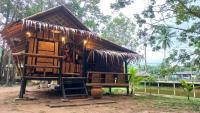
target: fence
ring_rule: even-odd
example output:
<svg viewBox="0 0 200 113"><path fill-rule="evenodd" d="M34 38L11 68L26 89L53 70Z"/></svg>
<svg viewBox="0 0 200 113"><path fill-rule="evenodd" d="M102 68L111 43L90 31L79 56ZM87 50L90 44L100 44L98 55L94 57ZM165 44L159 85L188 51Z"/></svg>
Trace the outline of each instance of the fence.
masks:
<svg viewBox="0 0 200 113"><path fill-rule="evenodd" d="M144 81L140 87L135 91L138 92L142 92L146 93L159 94L171 95L178 96L186 96L186 94L183 89L182 87L181 89L181 85L179 81L158 81L154 82L151 86L148 86L148 82ZM190 96L196 98L200 98L200 92L199 85L200 87L200 82L188 82L193 84L193 90L190 94Z"/></svg>

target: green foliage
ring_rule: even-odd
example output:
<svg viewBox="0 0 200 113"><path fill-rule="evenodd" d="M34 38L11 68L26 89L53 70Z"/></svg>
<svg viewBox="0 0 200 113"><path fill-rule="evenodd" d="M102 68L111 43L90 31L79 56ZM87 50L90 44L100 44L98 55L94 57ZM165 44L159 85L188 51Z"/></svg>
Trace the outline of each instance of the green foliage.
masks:
<svg viewBox="0 0 200 113"><path fill-rule="evenodd" d="M160 74L160 65L154 65L156 66L152 65L147 65L147 71L149 74L158 75ZM139 67L140 72L141 71L145 71L145 67L146 66L142 65L140 66Z"/></svg>
<svg viewBox="0 0 200 113"><path fill-rule="evenodd" d="M108 23L107 24L102 30L102 37L108 40L110 40L110 41L122 46L125 46L130 48L131 46L131 49L135 49L137 44L137 40L136 39L133 35L134 35L135 25L134 23L131 19L120 13L117 17L114 18Z"/></svg>
<svg viewBox="0 0 200 113"><path fill-rule="evenodd" d="M190 93L193 89L193 84L189 83L184 80L182 80L180 81L181 85L181 86L183 89L187 94L188 100L191 99L189 97L191 96L189 95Z"/></svg>
<svg viewBox="0 0 200 113"><path fill-rule="evenodd" d="M130 72L129 78L129 82L131 86L131 94L135 93L135 89L138 88L138 85L141 84L139 83L145 79L141 76L138 76L136 75L137 71L134 67L130 67L129 74Z"/></svg>
<svg viewBox="0 0 200 113"><path fill-rule="evenodd" d="M177 36L176 37L172 36L169 36L169 39L178 41L186 46L185 49L183 49L175 48L176 52L176 56L172 54L168 60L172 63L174 62L178 64L190 64L190 66L194 66L200 69L200 45L199 47L200 39L199 35L200 21L199 22L200 14L200 10L199 1L195 0L167 0L162 4L157 5L159 4L156 3L160 0L151 0L148 7L144 10L142 14L136 14L135 17L137 20L136 22L138 23L139 27L143 27L145 23L145 27L149 25L152 29L149 29L150 32L153 29L159 29L157 30L162 31L162 27L160 30L160 25L165 24L165 27L172 29L176 32ZM153 50L158 50L158 49L170 47L171 44L165 42L171 42L165 38L161 37L157 38L153 35L151 38L152 45L155 45ZM173 35L175 33L173 32L169 32L169 33ZM160 32L160 34L164 35L165 33ZM188 23L186 28L185 22L186 23ZM171 21L175 19L177 20L175 21ZM160 42L157 40L161 40ZM190 49L190 51L187 50ZM157 16L158 18L155 17Z"/></svg>
<svg viewBox="0 0 200 113"><path fill-rule="evenodd" d="M134 0L117 0L116 2L111 4L110 7L115 10L118 10L125 7L127 5L131 5L129 4L133 3Z"/></svg>
<svg viewBox="0 0 200 113"><path fill-rule="evenodd" d="M172 38L174 38L176 34L176 32L172 32L171 29L170 29L164 25L160 25L155 28L153 33L152 34L152 35L149 40L151 45L152 46L154 51L157 50L161 49L160 48L164 49L164 60L166 57L166 49L171 47L171 46L173 43Z"/></svg>
<svg viewBox="0 0 200 113"><path fill-rule="evenodd" d="M153 87L151 85L156 81L156 77L152 75L148 77L144 80L148 82L148 85L150 89L149 94L150 92L150 96L152 93L151 88Z"/></svg>
<svg viewBox="0 0 200 113"><path fill-rule="evenodd" d="M163 77L172 75L176 70L176 67L174 66L171 67L170 65L164 65L167 63L164 64L163 62L160 67L160 76L162 76Z"/></svg>

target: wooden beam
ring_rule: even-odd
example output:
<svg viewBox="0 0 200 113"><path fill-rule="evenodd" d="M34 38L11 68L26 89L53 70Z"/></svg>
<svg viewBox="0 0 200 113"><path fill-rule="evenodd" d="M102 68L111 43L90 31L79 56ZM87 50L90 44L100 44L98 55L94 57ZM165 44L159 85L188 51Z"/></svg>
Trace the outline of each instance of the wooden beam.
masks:
<svg viewBox="0 0 200 113"><path fill-rule="evenodd" d="M60 66L46 66L34 65L27 65L26 63L25 67L30 68L60 68Z"/></svg>
<svg viewBox="0 0 200 113"><path fill-rule="evenodd" d="M80 106L90 105L99 104L107 104L116 103L116 101L108 100L103 99L105 100L100 99L102 100L96 100L98 101L94 100L79 101L78 102L70 101L65 103L61 102L63 103L49 104L48 106L51 108L61 107L65 107Z"/></svg>
<svg viewBox="0 0 200 113"><path fill-rule="evenodd" d="M63 56L49 55L42 54L28 53L24 53L18 52L20 53L12 53L13 56L21 56L22 55L32 57L37 57L46 58L50 58L61 59L65 57Z"/></svg>
<svg viewBox="0 0 200 113"><path fill-rule="evenodd" d="M97 74L112 74L119 75L117 74L124 75L130 75L127 73L123 73L111 72L103 72L91 71L86 72L89 74L91 73L92 75L92 73Z"/></svg>
<svg viewBox="0 0 200 113"><path fill-rule="evenodd" d="M126 87L130 84L126 84L112 83L86 83L86 86L96 86L109 87Z"/></svg>

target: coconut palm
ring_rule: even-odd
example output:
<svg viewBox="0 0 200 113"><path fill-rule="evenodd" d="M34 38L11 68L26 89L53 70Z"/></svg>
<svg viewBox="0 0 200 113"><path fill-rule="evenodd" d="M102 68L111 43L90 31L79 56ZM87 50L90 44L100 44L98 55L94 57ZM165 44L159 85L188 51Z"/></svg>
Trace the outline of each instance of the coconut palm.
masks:
<svg viewBox="0 0 200 113"><path fill-rule="evenodd" d="M164 49L164 59L166 59L166 52L167 48L170 48L173 43L172 38L175 37L176 33L177 32L172 32L171 29L170 29L167 27L163 25L159 26L158 26L153 33L153 36L151 38L151 42L155 42L153 43L157 46L153 47L154 50L159 50L160 48Z"/></svg>

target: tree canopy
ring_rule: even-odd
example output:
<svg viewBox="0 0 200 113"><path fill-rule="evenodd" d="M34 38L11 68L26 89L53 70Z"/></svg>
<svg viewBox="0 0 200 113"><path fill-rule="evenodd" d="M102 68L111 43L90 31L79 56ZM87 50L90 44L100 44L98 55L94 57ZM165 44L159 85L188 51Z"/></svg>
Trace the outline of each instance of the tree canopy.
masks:
<svg viewBox="0 0 200 113"><path fill-rule="evenodd" d="M167 58L168 63L176 62L176 64L181 64L193 66L200 69L200 36L199 38L200 31L199 33L200 23L200 8L199 1L195 0L167 0L163 3L158 4L160 0L150 0L150 1L147 8L140 14L136 14L135 17L140 28L141 27L146 27L151 28L150 30L156 29L158 27L162 24L167 28L169 28L173 30L177 34L176 39L179 42L185 44L185 48L174 48L170 55L168 59ZM118 9L123 8L127 5L129 5L133 2L127 1L129 3L124 3L124 5L120 5L121 3L116 1L115 6L118 6L118 8L112 8L115 10L120 10ZM188 49L191 48L193 49Z"/></svg>

